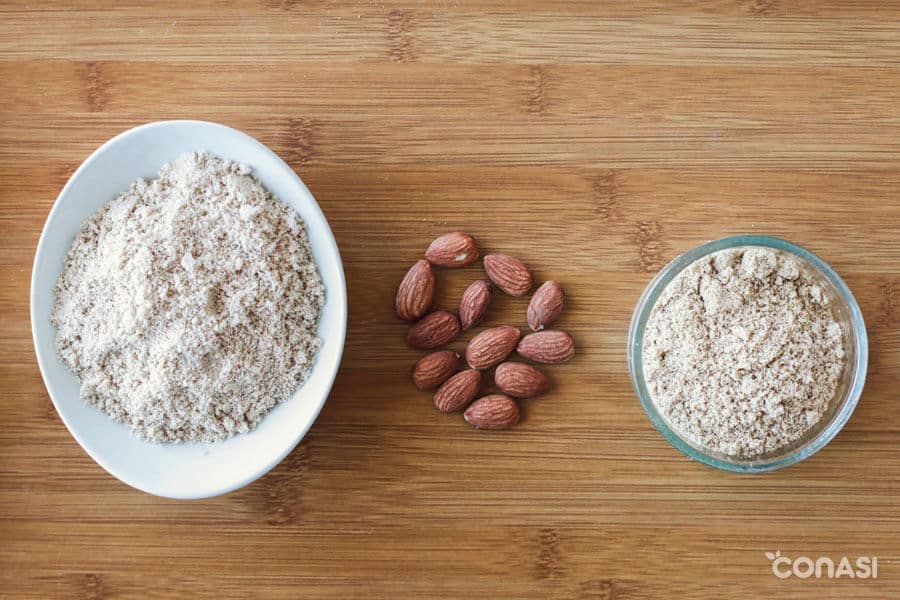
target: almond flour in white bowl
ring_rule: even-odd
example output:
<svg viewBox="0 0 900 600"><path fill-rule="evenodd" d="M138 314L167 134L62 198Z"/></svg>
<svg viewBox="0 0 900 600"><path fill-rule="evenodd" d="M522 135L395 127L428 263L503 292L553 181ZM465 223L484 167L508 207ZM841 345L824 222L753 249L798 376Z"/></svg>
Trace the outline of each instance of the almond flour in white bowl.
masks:
<svg viewBox="0 0 900 600"><path fill-rule="evenodd" d="M252 176L249 166L194 151L162 166L157 179L140 179L86 222L67 256L66 266L56 286L56 302L51 319L58 332L57 344L61 357L81 381L81 397L130 427L137 436L156 442L215 442L253 429L274 405L289 397L308 376L318 348L317 323L326 295L312 255L304 224L297 213L274 197Z"/></svg>
<svg viewBox="0 0 900 600"><path fill-rule="evenodd" d="M346 327L346 290L340 257L332 233L318 205L295 173L269 149L240 131L212 123L193 121L173 121L148 124L125 132L103 145L78 168L62 191L50 213L39 243L32 276L31 319L36 352L47 389L60 416L74 437L99 464L122 481L147 492L175 498L200 498L224 493L247 484L277 465L301 440L324 404L340 363ZM85 222L126 190L136 179L154 179L163 165L184 154L203 150L226 160L248 165L259 182L305 223L309 247L326 293L314 334L320 343L308 373L293 374L298 387L285 398L271 401L274 406L249 432L236 434L244 428L234 414L220 414L224 431L202 433L205 428L171 427L162 437L190 439L225 439L215 442L154 443L131 434L129 425L117 421L80 398L81 383L56 352L56 328L50 323L56 300L55 287L64 268L66 256ZM218 298L240 303L238 295L225 294ZM229 431L226 416L234 419L234 431ZM253 416L243 424L249 429Z"/></svg>

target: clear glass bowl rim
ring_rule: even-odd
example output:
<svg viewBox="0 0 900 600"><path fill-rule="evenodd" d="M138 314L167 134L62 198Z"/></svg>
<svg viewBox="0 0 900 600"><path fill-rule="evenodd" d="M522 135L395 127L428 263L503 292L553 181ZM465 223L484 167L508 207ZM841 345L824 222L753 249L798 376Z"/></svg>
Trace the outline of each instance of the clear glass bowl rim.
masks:
<svg viewBox="0 0 900 600"><path fill-rule="evenodd" d="M864 387L868 361L868 338L863 316L855 298L843 279L823 260L803 247L778 237L746 234L726 237L705 243L682 254L661 269L644 290L633 313L628 336L628 361L632 382L643 409L655 427L672 446L698 462L727 471L743 473L762 473L790 466L807 458L826 446L845 425L855 409ZM757 461L731 462L702 452L686 442L668 426L656 410L642 375L642 340L647 319L661 292L678 273L697 260L720 250L745 246L760 246L773 248L795 255L813 265L832 283L851 314L853 336L856 344L856 361L847 367L853 369L853 377L839 408L828 425L813 438L787 455Z"/></svg>

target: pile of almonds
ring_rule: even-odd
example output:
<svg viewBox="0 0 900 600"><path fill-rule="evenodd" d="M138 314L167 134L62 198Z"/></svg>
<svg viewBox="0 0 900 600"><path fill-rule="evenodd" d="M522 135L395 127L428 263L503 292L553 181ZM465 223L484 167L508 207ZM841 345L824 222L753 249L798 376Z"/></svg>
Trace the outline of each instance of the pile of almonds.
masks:
<svg viewBox="0 0 900 600"><path fill-rule="evenodd" d="M574 355L574 341L566 332L545 329L561 315L564 303L564 294L560 284L548 280L534 292L527 309L527 323L533 332L523 337L517 327L505 325L484 329L470 340L465 350L465 361L468 367L460 370L461 356L452 350L435 351L421 358L412 369L412 381L421 390L436 389L433 402L441 412L450 413L464 410L464 419L476 428L503 429L518 423L521 411L516 399L532 398L548 391L552 384L548 377L532 365L507 360L514 351L521 357L536 363L552 364L565 362ZM428 248L423 259L417 261L408 271L399 285L395 306L397 315L403 320L415 321L407 335L407 344L415 349L434 350L451 342L462 333L480 324L486 315L491 299L492 285L511 296L521 297L534 287L534 277L521 261L505 254L491 254L484 257L483 263L488 279L474 281L461 296L458 315L446 310L431 311L436 284L434 267L455 268L471 265L480 258L476 239L463 232L450 232L434 240ZM500 393L490 393L475 400L483 386L482 371L494 368L494 384Z"/></svg>

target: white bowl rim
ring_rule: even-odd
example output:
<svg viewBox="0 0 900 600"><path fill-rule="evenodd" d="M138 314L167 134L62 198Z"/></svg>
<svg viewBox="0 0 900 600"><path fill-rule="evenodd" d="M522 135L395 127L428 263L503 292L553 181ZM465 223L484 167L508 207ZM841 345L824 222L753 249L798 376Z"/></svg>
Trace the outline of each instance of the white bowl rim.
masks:
<svg viewBox="0 0 900 600"><path fill-rule="evenodd" d="M29 313L35 354L45 387L58 415L72 436L89 456L108 473L131 487L153 495L176 499L195 499L208 498L228 493L245 486L266 474L281 462L303 439L316 420L329 396L340 367L346 338L347 318L347 290L342 258L331 228L320 206L305 184L291 167L266 145L242 131L216 122L190 119L175 119L150 122L130 128L110 138L91 153L72 174L57 196L44 223L35 253L29 294ZM275 459L257 469L252 475L224 486L183 494L175 490L158 488L121 471L113 466L98 453L92 451L76 427L72 425L61 409L48 384L48 368L42 356L36 325L35 304L34 299L39 283L37 279L38 266L44 254L48 232L47 227L57 212L62 200L78 177L90 168L92 164L106 149L122 139L150 129L174 126L194 126L218 129L241 138L260 152L267 155L283 168L310 202L310 211L320 220L329 251L334 253L339 283L338 289L329 286L328 294L335 294L339 316L340 329L334 338L338 346L334 367L308 422L299 427L296 436Z"/></svg>

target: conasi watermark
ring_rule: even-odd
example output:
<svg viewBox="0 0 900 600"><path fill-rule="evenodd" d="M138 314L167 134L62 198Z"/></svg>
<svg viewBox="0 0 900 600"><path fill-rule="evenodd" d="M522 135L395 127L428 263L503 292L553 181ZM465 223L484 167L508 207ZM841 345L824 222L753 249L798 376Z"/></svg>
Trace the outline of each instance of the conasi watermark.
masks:
<svg viewBox="0 0 900 600"><path fill-rule="evenodd" d="M771 562L772 573L778 578L785 579L793 576L802 579L806 579L812 577L817 578L840 579L838 578L878 579L878 560L876 556L862 556L852 559L844 555L836 560L826 556L814 558L803 556L792 558L782 555L780 551L764 553Z"/></svg>

